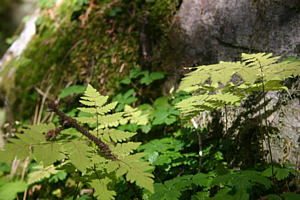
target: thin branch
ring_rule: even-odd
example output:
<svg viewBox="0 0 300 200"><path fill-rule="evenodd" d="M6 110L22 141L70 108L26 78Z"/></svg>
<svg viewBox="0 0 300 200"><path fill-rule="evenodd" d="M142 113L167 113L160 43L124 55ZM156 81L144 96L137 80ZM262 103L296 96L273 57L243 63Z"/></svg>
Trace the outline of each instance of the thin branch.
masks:
<svg viewBox="0 0 300 200"><path fill-rule="evenodd" d="M74 119L68 116L63 112L58 109L58 103L51 101L48 102L48 107L47 111L51 112L55 112L59 117L59 119L63 121L63 123L74 128L79 132L86 136L87 137L92 141L99 147L100 151L110 158L112 161L116 161L117 160L116 156L112 153L108 145L95 136L90 133L84 128L78 124L77 120Z"/></svg>
<svg viewBox="0 0 300 200"><path fill-rule="evenodd" d="M44 93L39 89L36 87L34 88L41 94L42 94L43 97L42 100L40 108L38 117L36 123L37 124L39 124L40 123L42 114L44 107L45 102L49 92L52 87L52 85L50 85L46 90L46 92Z"/></svg>

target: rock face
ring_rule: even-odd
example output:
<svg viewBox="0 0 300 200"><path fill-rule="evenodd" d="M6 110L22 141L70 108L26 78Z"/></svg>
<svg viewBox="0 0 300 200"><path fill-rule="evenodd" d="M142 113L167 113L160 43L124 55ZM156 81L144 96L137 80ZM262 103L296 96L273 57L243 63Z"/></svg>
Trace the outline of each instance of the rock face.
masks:
<svg viewBox="0 0 300 200"><path fill-rule="evenodd" d="M193 63L202 64L207 64L216 63L220 61L234 61L238 59L242 52L246 53L257 52L271 52L277 55L286 56L296 56L300 54L300 0L280 0L274 1L268 0L264 1L252 0L184 0L181 6L174 26L180 30L175 33L176 42L174 42L180 56L184 63L189 64Z"/></svg>
<svg viewBox="0 0 300 200"><path fill-rule="evenodd" d="M187 66L211 64L217 63L220 61L235 61L240 60L241 53L246 53L267 52L282 56L300 56L300 0L266 0L262 1L258 0L184 0L181 6L174 24L173 42L178 55L178 59L181 66ZM272 125L276 127L280 130L280 136L283 140L273 140L273 159L279 162L289 161L294 163L298 163L299 151L300 127L299 114L300 107L298 99L290 100L288 105L273 113L270 117L276 118L281 113L281 119L276 119ZM274 106L278 101L279 94L276 94L273 103ZM281 145L281 149L275 148ZM287 111L283 113L283 109Z"/></svg>

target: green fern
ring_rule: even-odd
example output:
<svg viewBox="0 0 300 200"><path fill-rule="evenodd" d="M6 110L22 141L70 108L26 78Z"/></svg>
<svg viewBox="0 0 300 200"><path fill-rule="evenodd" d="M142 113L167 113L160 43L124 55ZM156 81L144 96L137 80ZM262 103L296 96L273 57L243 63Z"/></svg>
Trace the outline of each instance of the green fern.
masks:
<svg viewBox="0 0 300 200"><path fill-rule="evenodd" d="M51 165L45 168L44 169L42 165L36 165L38 166L34 166L33 169L37 170L29 174L27 182L27 185L38 182L46 178L48 178L52 175L50 174L56 174L60 172L59 170L56 170L54 165Z"/></svg>
<svg viewBox="0 0 300 200"><path fill-rule="evenodd" d="M178 103L176 106L182 111L186 119L195 116L195 114L205 110L211 111L212 110L222 108L226 105L240 105L242 99L253 92L260 91L264 88L264 91L274 91L288 89L280 83L281 81L292 76L296 76L300 74L300 66L299 62L277 62L280 57L272 57L272 54L266 54L262 53L254 54L246 54L242 53L242 62L220 62L219 64L196 67L194 71L187 74L183 79L178 89L189 92L194 93L195 95ZM242 79L234 84L229 82L234 74L240 77ZM211 81L210 85L204 83L207 81Z"/></svg>
<svg viewBox="0 0 300 200"><path fill-rule="evenodd" d="M16 157L19 159L24 159L32 154L34 159L39 163L43 164L44 168L39 167L40 171L30 173L28 184L47 178L56 173L53 163L66 159L63 169L67 166L77 169L83 173L81 180L86 180L86 183L96 190L93 196L97 196L101 199L113 199L116 194L113 187L119 177L123 175L130 184L134 182L139 186L148 190L153 193L154 191L153 182L153 175L147 171L153 170L149 162L144 162L139 160L146 155L142 153L133 154L141 144L137 142L127 142L128 139L137 134L109 128L130 122L140 124L147 124L148 120L147 115L142 115L142 111L129 107L125 108L124 112L111 114L117 105L117 102L106 104L108 97L100 95L92 86L88 85L83 97L82 96L80 102L87 107L82 107L78 108L86 117L77 117L76 120L69 117L59 110L54 102L49 102L49 111L55 112L64 123L62 127L55 129L54 124L46 125L44 124L31 126L24 130L24 134L16 134L18 139L11 138L10 143L6 145L4 149L0 151L1 161L8 162L12 161ZM72 127L95 143L99 150L99 152L88 143L85 138L73 140L74 136L74 129L67 129L60 133L65 128L64 126ZM89 132L79 125L78 121L82 123L86 123L95 128ZM57 134L63 134L63 137L56 137ZM45 139L50 137L50 140Z"/></svg>

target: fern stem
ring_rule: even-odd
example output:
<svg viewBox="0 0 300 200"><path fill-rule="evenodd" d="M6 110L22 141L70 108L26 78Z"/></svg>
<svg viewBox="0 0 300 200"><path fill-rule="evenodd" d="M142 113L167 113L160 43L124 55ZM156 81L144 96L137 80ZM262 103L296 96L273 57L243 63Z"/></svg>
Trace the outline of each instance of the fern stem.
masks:
<svg viewBox="0 0 300 200"><path fill-rule="evenodd" d="M261 64L259 60L258 61L260 67L262 80L262 85L263 99L264 103L263 101L264 106L263 104L264 114L265 126L267 138L268 145L271 161L272 170L272 174L273 180L275 180L274 177L275 177L274 170L273 158L271 146L270 141L269 130L269 126L267 118L266 107L266 96L264 80L263 69Z"/></svg>
<svg viewBox="0 0 300 200"><path fill-rule="evenodd" d="M190 120L192 121L194 127L195 127L198 139L199 153L198 169L198 173L201 173L202 161L202 140L200 132L199 134L198 126L194 119Z"/></svg>
<svg viewBox="0 0 300 200"><path fill-rule="evenodd" d="M103 142L98 138L90 133L84 128L78 124L77 120L74 119L68 116L63 112L58 109L58 104L52 101L49 101L48 103L48 107L47 111L51 112L55 112L59 117L59 119L63 121L64 125L66 125L70 126L74 128L79 132L86 136L87 137L92 141L99 147L100 151L110 158L111 160L116 161L117 159L115 155L113 155L107 144Z"/></svg>

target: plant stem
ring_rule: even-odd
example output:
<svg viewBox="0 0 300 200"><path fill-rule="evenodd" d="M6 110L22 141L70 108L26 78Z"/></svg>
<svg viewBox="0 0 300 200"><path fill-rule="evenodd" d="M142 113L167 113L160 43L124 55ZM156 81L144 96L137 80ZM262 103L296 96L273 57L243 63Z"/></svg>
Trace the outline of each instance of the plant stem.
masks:
<svg viewBox="0 0 300 200"><path fill-rule="evenodd" d="M200 132L199 134L198 126L194 119L190 120L192 121L193 125L194 126L198 137L199 153L198 169L198 173L201 173L202 159L202 140Z"/></svg>
<svg viewBox="0 0 300 200"><path fill-rule="evenodd" d="M264 113L265 127L267 138L268 146L271 160L272 174L273 180L275 181L274 167L273 160L271 145L269 133L269 124L267 118L266 107L265 102L266 104L266 94L265 89L263 69L261 63L258 61L260 67L262 80L262 87L263 95L263 99L264 103L263 101L264 107L263 105Z"/></svg>

